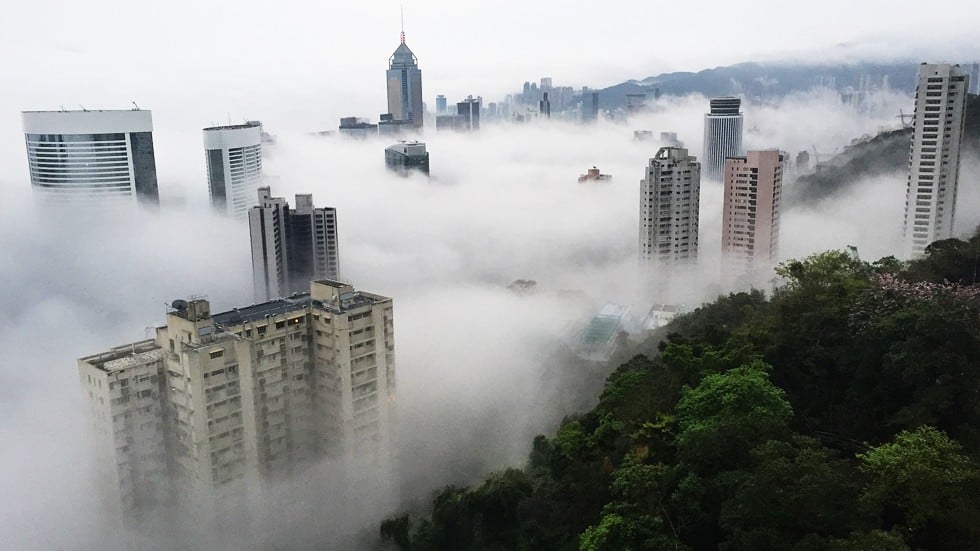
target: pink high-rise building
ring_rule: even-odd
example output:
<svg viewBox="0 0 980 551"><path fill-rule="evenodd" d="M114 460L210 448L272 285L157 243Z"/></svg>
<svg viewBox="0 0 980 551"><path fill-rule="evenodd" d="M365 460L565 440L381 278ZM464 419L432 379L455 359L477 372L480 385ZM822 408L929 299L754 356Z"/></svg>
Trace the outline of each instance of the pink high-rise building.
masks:
<svg viewBox="0 0 980 551"><path fill-rule="evenodd" d="M724 193L722 235L723 268L725 279L730 282L751 275L758 270L767 270L777 258L778 250L780 201L784 161L783 153L773 150L749 151L744 157L730 157L725 160L724 171Z"/></svg>

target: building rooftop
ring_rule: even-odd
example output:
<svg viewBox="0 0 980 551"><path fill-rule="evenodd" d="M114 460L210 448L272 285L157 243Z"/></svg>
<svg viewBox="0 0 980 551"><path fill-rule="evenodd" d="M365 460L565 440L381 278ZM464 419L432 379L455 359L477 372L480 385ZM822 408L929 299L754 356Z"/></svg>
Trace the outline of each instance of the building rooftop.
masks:
<svg viewBox="0 0 980 551"><path fill-rule="evenodd" d="M82 358L78 361L87 363L100 370L111 373L124 370L140 364L144 364L163 358L164 351L158 347L153 340L145 340L134 343L113 348L106 352Z"/></svg>
<svg viewBox="0 0 980 551"><path fill-rule="evenodd" d="M224 327L239 325L258 321L269 317L306 309L311 305L312 301L309 293L303 293L289 297L270 301L215 314L212 315L212 319L216 325Z"/></svg>
<svg viewBox="0 0 980 551"><path fill-rule="evenodd" d="M250 121L244 124L217 126L204 128L204 131L216 131L237 130L255 128L261 127L261 124L256 121Z"/></svg>

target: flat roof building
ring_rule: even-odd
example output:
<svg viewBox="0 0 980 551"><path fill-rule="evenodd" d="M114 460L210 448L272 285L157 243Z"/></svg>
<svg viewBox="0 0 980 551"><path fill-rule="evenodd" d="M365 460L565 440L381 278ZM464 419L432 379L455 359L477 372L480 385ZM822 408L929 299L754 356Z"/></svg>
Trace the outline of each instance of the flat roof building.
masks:
<svg viewBox="0 0 980 551"><path fill-rule="evenodd" d="M262 523L253 505L268 499L274 481L329 457L341 462L350 491L386 501L392 489L391 440L394 419L395 379L392 300L334 280L312 281L307 293L213 314L206 299L175 300L155 337L78 359L78 369L99 458L100 491L105 492L107 505L126 523L139 523L142 516L165 504L186 515L185 521L206 529Z"/></svg>
<svg viewBox="0 0 980 551"><path fill-rule="evenodd" d="M156 206L159 202L151 112L147 110L24 111L22 115L31 184L37 198L44 204L89 205L138 204Z"/></svg>
<svg viewBox="0 0 980 551"><path fill-rule="evenodd" d="M203 135L206 157L210 199L213 208L220 213L242 221L247 219L249 209L256 204L256 194L262 183L262 133L261 124L256 121L251 121L245 124L204 128Z"/></svg>
<svg viewBox="0 0 980 551"><path fill-rule="evenodd" d="M744 157L729 157L725 162L725 170L722 229L723 280L730 285L746 277L749 283L755 283L762 274L766 274L778 258L779 228L784 162L784 155L778 150L748 151Z"/></svg>
<svg viewBox="0 0 980 551"><path fill-rule="evenodd" d="M385 160L387 168L392 171L403 175L407 175L412 171L417 171L429 176L429 155L426 149L426 144L422 142L416 141L406 142L404 141L387 147L385 151Z"/></svg>
<svg viewBox="0 0 980 551"><path fill-rule="evenodd" d="M741 99L737 97L719 97L710 99L710 112L705 115L704 126L703 159L703 174L714 181L723 179L725 171L725 158L742 156L743 116L740 111Z"/></svg>
<svg viewBox="0 0 980 551"><path fill-rule="evenodd" d="M272 197L269 186L258 189L258 205L250 209L249 218L254 290L256 300L261 302L307 290L312 280L325 279L337 279L339 275L339 249L337 216L336 209L329 207L314 207L311 194L296 194L296 208L292 208L284 198Z"/></svg>

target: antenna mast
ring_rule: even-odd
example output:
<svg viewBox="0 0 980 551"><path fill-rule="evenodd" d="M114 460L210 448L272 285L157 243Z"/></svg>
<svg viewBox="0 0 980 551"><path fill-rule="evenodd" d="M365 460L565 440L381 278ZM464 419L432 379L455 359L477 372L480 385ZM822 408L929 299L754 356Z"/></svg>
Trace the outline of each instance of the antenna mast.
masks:
<svg viewBox="0 0 980 551"><path fill-rule="evenodd" d="M400 6L401 24L400 41L403 45L405 42L404 19L404 13L403 4L401 4Z"/></svg>

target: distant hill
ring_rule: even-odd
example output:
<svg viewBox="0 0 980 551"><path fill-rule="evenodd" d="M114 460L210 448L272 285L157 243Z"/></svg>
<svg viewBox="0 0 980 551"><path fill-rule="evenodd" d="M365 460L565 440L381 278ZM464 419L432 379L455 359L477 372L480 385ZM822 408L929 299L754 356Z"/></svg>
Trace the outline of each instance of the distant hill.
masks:
<svg viewBox="0 0 980 551"><path fill-rule="evenodd" d="M646 93L652 96L657 88L661 94L680 95L692 93L700 93L706 96L740 95L751 100L767 99L820 86L826 86L842 91L861 88L863 78L872 89L882 88L886 77L889 88L910 93L914 90L918 64L912 61L889 63L823 64L765 63L749 62L695 72L678 72L661 74L640 80L630 80L599 91L600 108L613 108L625 105L627 94Z"/></svg>
<svg viewBox="0 0 980 551"><path fill-rule="evenodd" d="M786 200L790 205L821 200L846 190L863 179L873 176L903 170L907 167L912 129L907 128L882 133L869 140L849 147L826 163L819 172L800 177L795 185L787 190ZM980 156L980 96L971 96L968 102L963 153L972 152Z"/></svg>

